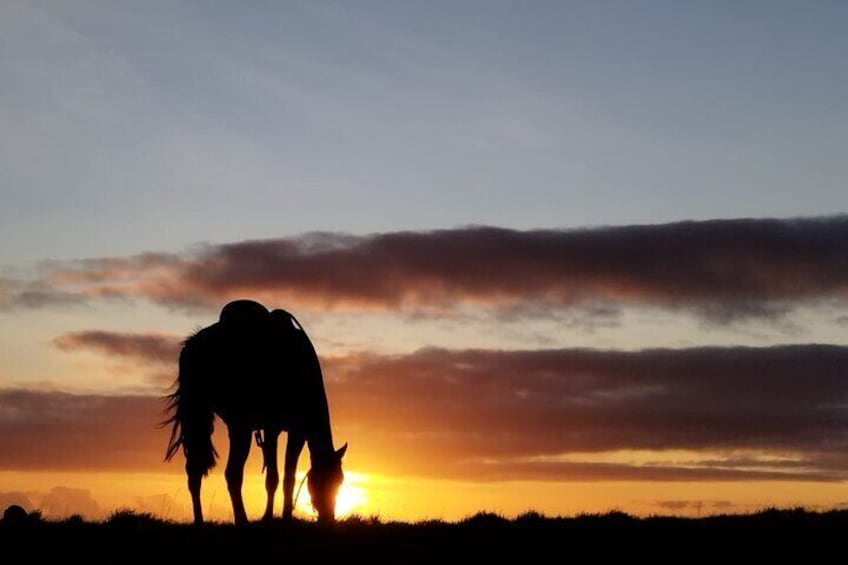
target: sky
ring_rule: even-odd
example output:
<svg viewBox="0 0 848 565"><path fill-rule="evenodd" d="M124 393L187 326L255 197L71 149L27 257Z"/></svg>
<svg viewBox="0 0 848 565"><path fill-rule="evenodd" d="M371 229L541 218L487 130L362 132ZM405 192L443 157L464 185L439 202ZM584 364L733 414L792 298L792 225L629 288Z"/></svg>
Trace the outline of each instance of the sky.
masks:
<svg viewBox="0 0 848 565"><path fill-rule="evenodd" d="M322 361L336 440L349 442L342 511L395 519L460 518L485 509L514 515L530 509L562 515L618 509L639 514L747 511L776 504L832 509L847 502L848 344L848 196L848 71L848 6L840 2L251 2L12 2L0 3L0 373L0 506L15 502L59 516L77 512L96 518L126 506L181 520L190 515L181 462L163 463L167 432L158 428L182 338L214 321L226 301L246 296L295 313L313 340ZM216 520L230 517L221 468L209 478L203 506ZM261 461L248 461L247 504L255 518L263 505ZM227 453L220 422L214 440Z"/></svg>

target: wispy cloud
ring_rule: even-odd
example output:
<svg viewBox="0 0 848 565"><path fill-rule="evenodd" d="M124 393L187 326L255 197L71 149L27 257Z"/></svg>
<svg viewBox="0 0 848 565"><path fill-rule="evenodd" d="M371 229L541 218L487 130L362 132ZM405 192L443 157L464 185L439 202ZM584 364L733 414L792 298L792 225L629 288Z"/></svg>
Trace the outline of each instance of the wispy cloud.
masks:
<svg viewBox="0 0 848 565"><path fill-rule="evenodd" d="M56 338L52 344L64 351L91 350L112 357L126 358L147 363L176 365L181 339L173 336L158 334L147 334L125 333L92 330L64 334Z"/></svg>
<svg viewBox="0 0 848 565"><path fill-rule="evenodd" d="M209 245L185 254L157 253L44 264L43 276L27 285L7 283L2 296L6 307L107 298L142 298L173 308L207 307L248 294L273 303L296 304L315 309L360 309L403 312L434 311L447 315L465 306L480 306L511 315L602 304L606 312L621 306L647 306L692 312L708 321L727 322L742 318L779 316L801 304L848 299L848 262L843 247L848 238L848 216L808 219L744 219L587 229L518 231L487 226L424 232L398 232L359 236L319 232L298 237Z"/></svg>

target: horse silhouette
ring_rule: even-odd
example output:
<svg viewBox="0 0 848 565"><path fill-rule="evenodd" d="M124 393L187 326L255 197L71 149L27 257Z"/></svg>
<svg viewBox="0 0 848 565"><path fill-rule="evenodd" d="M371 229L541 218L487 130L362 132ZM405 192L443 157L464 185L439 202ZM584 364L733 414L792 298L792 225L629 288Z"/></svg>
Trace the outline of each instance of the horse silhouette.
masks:
<svg viewBox="0 0 848 565"><path fill-rule="evenodd" d="M203 523L200 494L202 479L215 464L217 455L211 439L215 414L226 424L230 443L225 475L236 524L246 523L247 519L241 491L245 464L251 445L251 436L255 431L257 443L262 449L266 478L267 504L263 519L272 519L274 495L279 484L277 460L278 437L281 431L288 431L283 480L283 518L291 519L294 507L293 493L298 459L305 444L310 450L311 468L307 475L307 484L319 521L332 521L335 517L336 496L343 480L341 461L348 444L338 450L334 449L327 401L319 360L312 344L302 327L290 313L279 309L270 312L262 305L250 299L229 302L222 310L218 322L201 329L185 340L179 358L179 374L175 391L168 397L170 417L163 424L173 426L165 457L169 461L181 447L186 457L186 470L195 523Z"/></svg>

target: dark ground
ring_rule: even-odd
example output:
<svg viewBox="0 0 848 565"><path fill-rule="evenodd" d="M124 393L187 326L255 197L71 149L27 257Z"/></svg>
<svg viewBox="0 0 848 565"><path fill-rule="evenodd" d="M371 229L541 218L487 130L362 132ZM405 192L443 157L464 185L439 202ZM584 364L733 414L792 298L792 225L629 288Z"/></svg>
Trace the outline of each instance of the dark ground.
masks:
<svg viewBox="0 0 848 565"><path fill-rule="evenodd" d="M531 513L510 521L491 514L480 514L459 523L425 522L415 524L387 523L352 517L329 527L306 522L255 524L239 528L230 525L212 524L200 527L165 522L147 515L119 512L103 523L91 523L76 519L61 522L41 521L36 516L17 524L0 523L0 563L83 563L183 563L187 564L358 563L626 563L848 563L848 511L814 513L801 510L772 510L744 516L721 516L692 519L662 517L639 519L618 513L570 518L547 518Z"/></svg>

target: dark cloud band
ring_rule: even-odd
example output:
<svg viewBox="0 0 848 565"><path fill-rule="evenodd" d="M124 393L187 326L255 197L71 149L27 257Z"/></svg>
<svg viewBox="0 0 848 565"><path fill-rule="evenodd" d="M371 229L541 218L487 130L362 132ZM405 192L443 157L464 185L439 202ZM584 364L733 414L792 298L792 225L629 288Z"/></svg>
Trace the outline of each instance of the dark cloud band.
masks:
<svg viewBox="0 0 848 565"><path fill-rule="evenodd" d="M848 216L807 219L741 219L588 229L519 231L485 226L424 232L402 232L357 236L328 233L209 246L185 255L147 254L126 258L107 258L46 265L44 278L28 288L6 281L5 305L43 305L54 295L60 303L94 297L141 297L173 307L187 308L220 304L230 298L245 295L256 296L277 304L291 304L328 309L343 307L386 310L436 308L445 313L461 305L479 305L500 309L584 306L588 304L642 305L690 310L713 320L778 315L800 303L848 298L848 256L843 252L848 236Z"/></svg>
<svg viewBox="0 0 848 565"><path fill-rule="evenodd" d="M452 477L584 479L728 480L740 478L834 480L848 475L848 348L821 344L759 348L742 347L644 350L632 352L571 349L520 351L425 349L412 354L392 356L364 354L325 359L324 368L337 435L357 446L357 459L370 470ZM92 397L18 391L0 392L0 460L6 466L135 465L157 467L166 437L154 429L162 404L149 397ZM713 455L714 459L688 462L604 462L578 454L630 451L661 452L685 449ZM162 351L149 347L143 355L160 363ZM124 348L98 349L107 354L124 356Z"/></svg>

